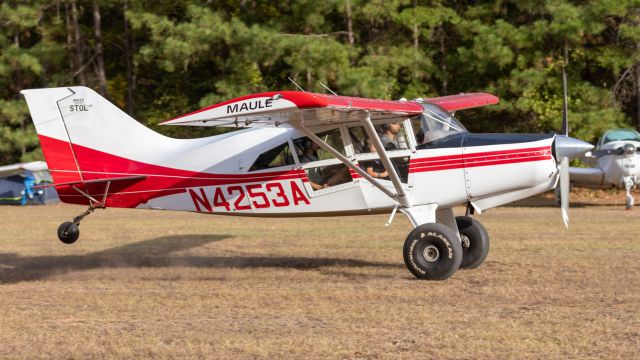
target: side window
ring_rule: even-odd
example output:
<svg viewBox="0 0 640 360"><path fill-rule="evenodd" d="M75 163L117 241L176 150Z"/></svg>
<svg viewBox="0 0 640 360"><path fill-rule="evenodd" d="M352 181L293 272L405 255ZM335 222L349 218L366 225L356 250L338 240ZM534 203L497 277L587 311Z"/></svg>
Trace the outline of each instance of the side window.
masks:
<svg viewBox="0 0 640 360"><path fill-rule="evenodd" d="M289 165L294 165L294 160L288 142L271 149L260 155L248 171L253 171L284 166Z"/></svg>
<svg viewBox="0 0 640 360"><path fill-rule="evenodd" d="M400 156L392 150L402 150L407 148L407 144L405 136L404 128L400 122L395 123L379 124L374 126L379 137L389 154L395 171L398 175L402 183L407 183L409 170L409 156ZM356 153L365 155L358 160L359 166L374 178L384 180L389 180L389 173L381 161L372 142L362 127L353 127L348 130Z"/></svg>
<svg viewBox="0 0 640 360"><path fill-rule="evenodd" d="M348 168L348 167L341 163L330 163L328 165L316 166L305 166L305 172L310 185L313 190L319 190L346 183L353 181ZM306 137L294 140L294 144L301 164L305 164L325 160L330 160L335 158L331 153L320 147L315 143ZM317 136L344 155L345 153L344 144L339 129L335 129L327 132L318 134Z"/></svg>
<svg viewBox="0 0 640 360"><path fill-rule="evenodd" d="M355 154L358 154L370 152L370 150L367 145L368 145L368 137L363 127L352 127L348 129L348 132L352 142Z"/></svg>
<svg viewBox="0 0 640 360"><path fill-rule="evenodd" d="M421 116L416 116L412 118L411 119L411 123L414 133L417 145L421 145L426 142L425 141L425 132L427 131L426 127L422 121L422 120Z"/></svg>
<svg viewBox="0 0 640 360"><path fill-rule="evenodd" d="M397 121L393 122L384 123L376 127L376 129L384 146L387 151L408 149L405 133L403 125L401 121Z"/></svg>
<svg viewBox="0 0 640 360"><path fill-rule="evenodd" d="M388 151L399 150L403 150L408 148L404 128L402 122L398 121L374 125L376 132L386 150ZM363 153L368 153L375 152L369 137L364 128L360 126L349 128L349 133L356 154Z"/></svg>
<svg viewBox="0 0 640 360"><path fill-rule="evenodd" d="M340 130L336 128L332 130L319 134L318 135L320 138L332 147L337 150L343 155L346 155L345 149ZM322 148L318 148L318 160L323 160L332 159L336 158L331 153Z"/></svg>

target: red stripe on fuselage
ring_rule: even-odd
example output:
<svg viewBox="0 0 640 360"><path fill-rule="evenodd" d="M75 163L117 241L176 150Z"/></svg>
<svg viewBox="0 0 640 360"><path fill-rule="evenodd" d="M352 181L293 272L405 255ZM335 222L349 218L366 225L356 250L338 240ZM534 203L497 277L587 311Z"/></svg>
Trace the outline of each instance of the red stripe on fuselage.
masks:
<svg viewBox="0 0 640 360"><path fill-rule="evenodd" d="M271 181L300 179L304 171L299 170L233 174L218 174L185 170L150 164L125 158L79 145L74 143L73 147L85 180L99 179L120 177L124 175L146 175L146 179L133 183L112 183L110 187L110 194L107 201L107 206L134 207L153 198L183 192L186 188ZM44 136L40 136L41 145L50 153L68 151L70 143ZM69 161L50 163L51 171L55 179L63 178L65 174L72 174L77 172ZM86 199L77 197L78 193L69 187L58 187L57 191L62 201L78 204L87 204ZM84 185L84 190L93 195L101 196L105 188L105 184ZM114 194L119 192L126 192L126 194Z"/></svg>
<svg viewBox="0 0 640 360"><path fill-rule="evenodd" d="M432 171L448 170L469 167L473 167L499 165L547 160L552 159L550 146L543 147L514 149L485 152L469 153L422 158L416 159L410 163L409 172L414 173Z"/></svg>

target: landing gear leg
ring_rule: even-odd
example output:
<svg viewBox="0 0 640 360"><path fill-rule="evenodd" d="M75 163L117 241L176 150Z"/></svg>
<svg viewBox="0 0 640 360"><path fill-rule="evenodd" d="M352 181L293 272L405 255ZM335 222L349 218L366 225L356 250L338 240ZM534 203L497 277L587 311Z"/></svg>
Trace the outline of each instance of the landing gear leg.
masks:
<svg viewBox="0 0 640 360"><path fill-rule="evenodd" d="M634 184L634 180L630 177L625 177L624 180L626 192L626 208L627 210L631 210L633 208L634 204L634 198L632 194L631 195L631 190Z"/></svg>

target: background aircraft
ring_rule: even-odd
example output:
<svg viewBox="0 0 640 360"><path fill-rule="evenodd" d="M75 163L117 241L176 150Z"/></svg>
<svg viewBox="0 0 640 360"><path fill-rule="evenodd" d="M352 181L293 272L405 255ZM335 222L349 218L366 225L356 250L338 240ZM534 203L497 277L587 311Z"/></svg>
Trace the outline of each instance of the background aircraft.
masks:
<svg viewBox="0 0 640 360"><path fill-rule="evenodd" d="M58 237L67 244L78 240L80 220L98 208L115 207L192 211L225 215L281 217L286 216L327 216L390 213L389 223L397 211L404 212L414 227L405 240L403 255L408 268L417 278L439 280L448 278L459 268L475 268L483 262L489 252L489 235L472 214L553 189L560 181L563 194L568 192L568 161L593 148L590 144L563 135L545 134L470 134L450 113L454 111L497 103L499 99L489 94L465 94L415 101L392 101L290 91L253 94L214 105L163 123L181 126L222 126L245 129L216 136L197 139L174 139L163 136L145 127L88 87L23 90L45 156L61 200L67 203L89 205L88 210L58 228ZM456 217L451 208L467 204L467 215ZM566 224L568 220L566 196L561 210Z"/></svg>
<svg viewBox="0 0 640 360"><path fill-rule="evenodd" d="M591 168L570 167L569 171L571 183L582 185L625 188L626 192L626 208L631 210L634 205L634 198L630 192L640 182L640 133L631 129L616 129L605 132L599 140L594 151L585 154L584 160Z"/></svg>
<svg viewBox="0 0 640 360"><path fill-rule="evenodd" d="M0 205L13 204L19 204L23 205L30 204L42 204L56 202L57 196L54 189L41 189L35 190L34 186L40 184L52 183L52 179L48 171L47 164L43 161L33 161L35 162L22 163L0 166Z"/></svg>

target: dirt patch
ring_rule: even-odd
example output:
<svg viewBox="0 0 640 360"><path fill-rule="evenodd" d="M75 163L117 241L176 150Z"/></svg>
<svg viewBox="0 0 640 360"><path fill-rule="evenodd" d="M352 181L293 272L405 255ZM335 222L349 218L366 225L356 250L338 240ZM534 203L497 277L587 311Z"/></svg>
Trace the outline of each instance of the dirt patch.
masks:
<svg viewBox="0 0 640 360"><path fill-rule="evenodd" d="M519 204L491 210L477 217L487 228L492 239L490 255L480 269L459 271L445 282L415 281L402 262L402 244L411 226L399 215L391 227L384 227L387 216L304 219L258 219L219 217L185 213L111 209L94 214L82 223L80 241L71 246L60 243L54 234L59 223L82 211L81 207L63 206L31 207L0 207L4 235L0 240L0 358L399 358L420 357L444 359L490 358L535 359L562 358L589 359L636 357L640 342L640 210L624 211L614 194L606 205L600 192L595 205L571 208L571 229L565 230L556 206L523 207ZM591 201L587 192L575 194L581 202Z"/></svg>

